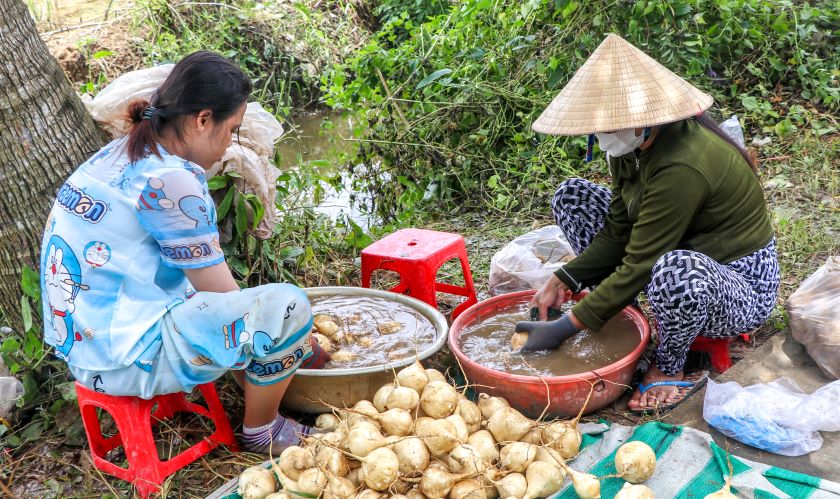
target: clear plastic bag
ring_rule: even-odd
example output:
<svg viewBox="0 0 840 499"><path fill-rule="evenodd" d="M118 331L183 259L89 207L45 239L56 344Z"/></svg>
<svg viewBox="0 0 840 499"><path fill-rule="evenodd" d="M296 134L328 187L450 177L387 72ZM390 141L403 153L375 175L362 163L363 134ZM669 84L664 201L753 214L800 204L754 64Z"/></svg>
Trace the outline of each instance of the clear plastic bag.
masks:
<svg viewBox="0 0 840 499"><path fill-rule="evenodd" d="M547 226L522 235L507 244L492 257L489 280L489 290L491 295L531 289L537 289L543 285L557 269L575 257L574 253L561 229L556 226Z"/></svg>
<svg viewBox="0 0 840 499"><path fill-rule="evenodd" d="M836 381L822 387L811 394L806 394L794 381L787 378L781 378L769 383L760 383L745 388L734 382L718 384L709 379L704 402L703 417L708 423L729 437L761 449L787 456L803 455L821 448L823 440L818 431L840 431L840 414L836 409L840 403L840 381Z"/></svg>
<svg viewBox="0 0 840 499"><path fill-rule="evenodd" d="M804 345L809 355L827 377L840 380L840 257L834 256L827 259L826 263L804 281L797 290L790 296L785 305L790 319L790 326L792 337Z"/></svg>
<svg viewBox="0 0 840 499"><path fill-rule="evenodd" d="M738 118L736 115L732 115L731 117L720 124L721 129L742 148L745 148L745 143L743 131Z"/></svg>

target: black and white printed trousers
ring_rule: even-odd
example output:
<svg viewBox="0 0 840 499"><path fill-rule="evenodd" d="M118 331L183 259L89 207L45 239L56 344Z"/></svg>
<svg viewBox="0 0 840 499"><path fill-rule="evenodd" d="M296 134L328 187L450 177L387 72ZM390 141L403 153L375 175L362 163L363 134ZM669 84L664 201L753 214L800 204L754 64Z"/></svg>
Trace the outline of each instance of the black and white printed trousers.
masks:
<svg viewBox="0 0 840 499"><path fill-rule="evenodd" d="M716 338L734 337L749 331L762 324L769 316L775 305L780 277L774 238L766 246L751 254L726 264L721 264L705 254L688 250L673 250L662 255L655 264L645 291L659 327L656 351L656 365L664 374L673 376L683 369L688 351L697 336ZM573 178L562 182L553 199L552 210L557 224L564 232L573 250L578 254L588 247L595 235L603 228L611 199L610 189L582 179Z"/></svg>

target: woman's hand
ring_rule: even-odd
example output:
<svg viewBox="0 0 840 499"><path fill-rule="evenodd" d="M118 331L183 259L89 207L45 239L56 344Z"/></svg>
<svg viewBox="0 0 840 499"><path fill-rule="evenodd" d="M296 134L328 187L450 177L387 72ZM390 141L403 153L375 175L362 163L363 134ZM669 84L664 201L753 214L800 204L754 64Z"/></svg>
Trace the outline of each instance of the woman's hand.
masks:
<svg viewBox="0 0 840 499"><path fill-rule="evenodd" d="M539 320L543 321L547 319L548 311L549 307L559 309L562 305L571 295L570 291L566 284L553 274L549 279L537 292L531 301L531 305L538 308L539 314Z"/></svg>

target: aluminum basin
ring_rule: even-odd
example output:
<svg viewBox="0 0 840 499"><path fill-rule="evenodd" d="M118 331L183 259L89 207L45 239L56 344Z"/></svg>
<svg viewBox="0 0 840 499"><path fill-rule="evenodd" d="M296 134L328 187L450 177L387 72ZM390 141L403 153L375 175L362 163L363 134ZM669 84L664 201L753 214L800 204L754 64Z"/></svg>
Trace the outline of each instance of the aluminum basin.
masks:
<svg viewBox="0 0 840 499"><path fill-rule="evenodd" d="M330 411L329 406L341 407L350 406L363 399L371 400L376 391L385 383L393 381L393 370L408 366L416 359L412 356L403 359L376 366L353 368L315 369L299 369L295 374L282 402L282 407L288 410L307 413L321 413ZM422 361L440 350L447 341L448 327L446 319L438 310L423 302L405 295L382 290L354 287L319 287L303 289L310 298L336 295L373 297L397 302L412 309L431 322L435 330L435 340L431 345L418 353L418 358Z"/></svg>

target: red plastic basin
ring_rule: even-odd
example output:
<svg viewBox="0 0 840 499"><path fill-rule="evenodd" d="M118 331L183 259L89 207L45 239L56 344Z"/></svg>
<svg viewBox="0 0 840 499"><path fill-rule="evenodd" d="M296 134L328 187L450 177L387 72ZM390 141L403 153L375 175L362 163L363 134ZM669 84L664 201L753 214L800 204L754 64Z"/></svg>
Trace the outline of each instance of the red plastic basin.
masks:
<svg viewBox="0 0 840 499"><path fill-rule="evenodd" d="M450 328L448 341L450 349L460 362L470 384L479 385L478 391L505 398L512 406L531 418L540 417L547 403L546 392L548 388L548 414L557 417L569 417L577 415L583 405L590 390L594 386L592 397L586 409L587 413L600 409L616 400L629 385L637 362L650 340L649 324L641 312L629 306L621 311L637 325L640 341L638 346L627 356L614 363L598 369L578 374L543 378L505 373L481 365L468 358L460 348L458 338L465 328L496 314L500 310L516 304L529 302L535 293L534 289L500 295L478 303L465 310L453 323ZM572 299L579 300L584 295L576 295Z"/></svg>

